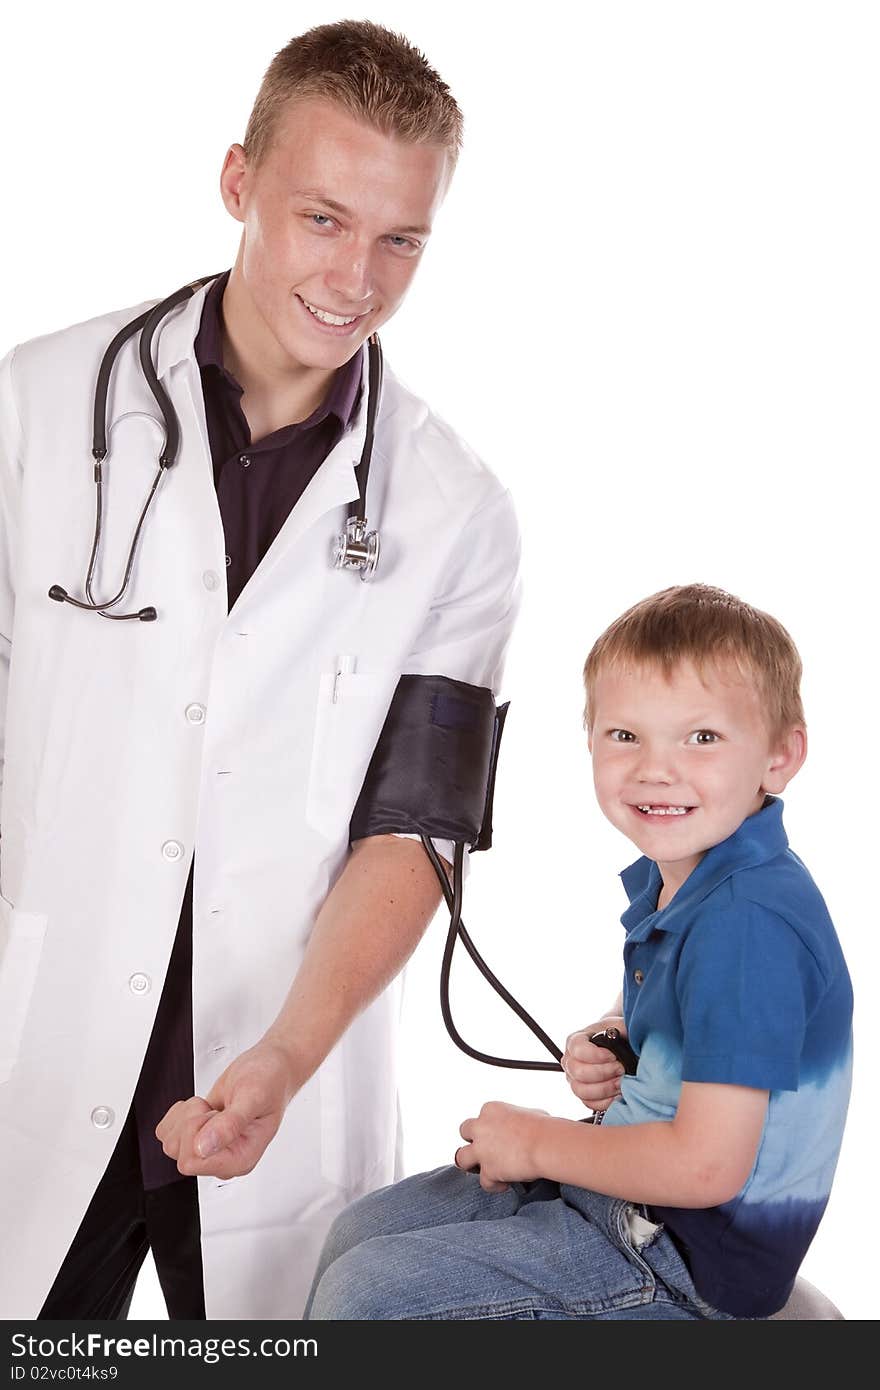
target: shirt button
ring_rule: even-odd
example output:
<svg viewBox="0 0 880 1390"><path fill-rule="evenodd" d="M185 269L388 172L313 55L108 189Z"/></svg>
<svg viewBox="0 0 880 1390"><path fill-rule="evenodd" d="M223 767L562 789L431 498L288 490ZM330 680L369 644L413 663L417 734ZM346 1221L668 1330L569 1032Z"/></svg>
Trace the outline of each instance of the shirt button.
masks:
<svg viewBox="0 0 880 1390"><path fill-rule="evenodd" d="M162 845L162 853L164 858L169 861L174 862L178 860L182 857L184 851L181 843L173 840L169 840Z"/></svg>
<svg viewBox="0 0 880 1390"><path fill-rule="evenodd" d="M210 591L216 590L219 586L220 581L218 575L213 570L206 570L202 576L203 583L206 589Z"/></svg>
<svg viewBox="0 0 880 1390"><path fill-rule="evenodd" d="M644 980L644 972L640 969L635 969L633 976L634 980L637 985L641 985Z"/></svg>
<svg viewBox="0 0 880 1390"><path fill-rule="evenodd" d="M232 563L232 558L228 553L225 557L225 564L228 569Z"/></svg>
<svg viewBox="0 0 880 1390"><path fill-rule="evenodd" d="M100 1106L94 1109L91 1113L91 1123L98 1129L104 1130L110 1128L114 1122L114 1112L110 1107Z"/></svg>
<svg viewBox="0 0 880 1390"><path fill-rule="evenodd" d="M201 703L190 703L185 710L185 716L187 721L195 725L199 725L205 722L206 716L206 709Z"/></svg>
<svg viewBox="0 0 880 1390"><path fill-rule="evenodd" d="M251 460L249 456L245 455L241 455L239 458L240 467L244 468L248 468L251 464Z"/></svg>
<svg viewBox="0 0 880 1390"><path fill-rule="evenodd" d="M133 994L140 995L148 993L151 987L151 983L150 979L146 974L140 973L134 973L129 980L129 987Z"/></svg>

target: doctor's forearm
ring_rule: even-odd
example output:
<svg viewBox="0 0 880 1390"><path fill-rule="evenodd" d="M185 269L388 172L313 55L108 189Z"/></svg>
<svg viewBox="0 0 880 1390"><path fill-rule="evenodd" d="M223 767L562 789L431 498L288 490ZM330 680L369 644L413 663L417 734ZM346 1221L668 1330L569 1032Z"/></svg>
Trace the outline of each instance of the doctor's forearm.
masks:
<svg viewBox="0 0 880 1390"><path fill-rule="evenodd" d="M439 905L441 889L421 844L389 835L357 841L342 873L318 915L304 958L281 1012L265 1036L281 1043L291 1061L291 1096L305 1083L358 1014L393 980L412 953Z"/></svg>

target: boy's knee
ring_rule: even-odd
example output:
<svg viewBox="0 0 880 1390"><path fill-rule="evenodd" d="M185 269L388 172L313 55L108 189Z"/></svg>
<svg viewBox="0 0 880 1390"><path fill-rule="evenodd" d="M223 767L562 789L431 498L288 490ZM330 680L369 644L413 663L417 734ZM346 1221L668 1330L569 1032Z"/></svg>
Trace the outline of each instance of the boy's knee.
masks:
<svg viewBox="0 0 880 1390"><path fill-rule="evenodd" d="M342 1210L333 1221L326 1236L320 1261L324 1264L336 1260L381 1230L381 1223L377 1226L375 1207L375 1194L369 1194L356 1200Z"/></svg>
<svg viewBox="0 0 880 1390"><path fill-rule="evenodd" d="M376 1190L357 1199L341 1211L329 1229L322 1252L322 1265L334 1261L351 1249L380 1234L395 1234L435 1223L430 1219L439 1203L441 1208L451 1202L448 1219L459 1219L460 1191L454 1181L465 1177L459 1170L442 1168L429 1173L419 1174ZM453 1175L453 1197L448 1193L444 1184L449 1182L448 1171Z"/></svg>
<svg viewBox="0 0 880 1390"><path fill-rule="evenodd" d="M387 1247L393 1238L375 1237L361 1242L334 1260L329 1266L315 1289L309 1314L310 1320L388 1320L400 1315L398 1311L407 1280L388 1257Z"/></svg>

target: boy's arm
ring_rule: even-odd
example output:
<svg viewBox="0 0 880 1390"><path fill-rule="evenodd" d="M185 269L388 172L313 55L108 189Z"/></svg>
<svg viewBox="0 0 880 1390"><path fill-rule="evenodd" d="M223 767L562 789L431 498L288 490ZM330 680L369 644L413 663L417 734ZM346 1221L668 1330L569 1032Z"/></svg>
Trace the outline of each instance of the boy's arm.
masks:
<svg viewBox="0 0 880 1390"><path fill-rule="evenodd" d="M752 1172L763 1129L769 1092L729 1084L683 1083L676 1115L671 1121L597 1127L495 1102L484 1106L478 1118L465 1121L460 1132L470 1143L456 1154L456 1164L466 1170L479 1164L481 1184L491 1190L513 1181L543 1177L641 1203L689 1208L709 1208L729 1200L739 1192Z"/></svg>

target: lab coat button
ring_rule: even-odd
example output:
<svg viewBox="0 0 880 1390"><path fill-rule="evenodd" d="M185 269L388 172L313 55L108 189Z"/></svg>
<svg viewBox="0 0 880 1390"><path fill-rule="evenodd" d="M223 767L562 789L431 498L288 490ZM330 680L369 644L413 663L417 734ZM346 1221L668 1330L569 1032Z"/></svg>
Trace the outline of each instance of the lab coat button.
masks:
<svg viewBox="0 0 880 1390"><path fill-rule="evenodd" d="M98 1106L91 1113L91 1123L98 1129L108 1129L113 1125L115 1116L111 1108L104 1106Z"/></svg>
<svg viewBox="0 0 880 1390"><path fill-rule="evenodd" d="M195 725L199 725L205 722L206 712L205 706L199 703L190 703L185 710L185 716L188 722Z"/></svg>
<svg viewBox="0 0 880 1390"><path fill-rule="evenodd" d="M149 977L142 973L134 973L129 980L129 987L133 993L139 995L148 993L151 987L151 982Z"/></svg>
<svg viewBox="0 0 880 1390"><path fill-rule="evenodd" d="M183 854L183 845L179 842L173 840L169 840L162 845L162 853L166 860L173 862L179 860Z"/></svg>
<svg viewBox="0 0 880 1390"><path fill-rule="evenodd" d="M219 587L220 580L218 575L212 570L206 570L202 577L205 588L212 592Z"/></svg>

